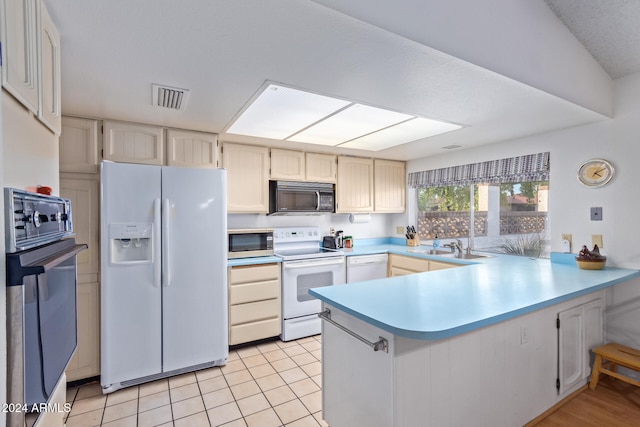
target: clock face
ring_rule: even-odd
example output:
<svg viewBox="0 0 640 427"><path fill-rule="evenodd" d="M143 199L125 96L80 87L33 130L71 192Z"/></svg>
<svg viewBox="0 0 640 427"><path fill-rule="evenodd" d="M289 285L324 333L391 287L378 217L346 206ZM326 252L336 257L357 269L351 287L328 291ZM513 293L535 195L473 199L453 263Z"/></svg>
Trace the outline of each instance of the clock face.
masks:
<svg viewBox="0 0 640 427"><path fill-rule="evenodd" d="M608 161L601 159L593 159L587 161L580 166L578 173L578 180L584 185L588 187L598 187L604 185L610 181L614 173L614 168Z"/></svg>

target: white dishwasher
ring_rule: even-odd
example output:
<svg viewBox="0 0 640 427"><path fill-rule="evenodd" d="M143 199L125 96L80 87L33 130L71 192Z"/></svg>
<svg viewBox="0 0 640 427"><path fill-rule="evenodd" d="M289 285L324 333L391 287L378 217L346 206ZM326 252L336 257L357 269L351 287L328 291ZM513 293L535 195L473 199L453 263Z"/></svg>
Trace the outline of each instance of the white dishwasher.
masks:
<svg viewBox="0 0 640 427"><path fill-rule="evenodd" d="M386 253L384 254L364 255L347 257L347 283L353 283L361 281L385 278L387 277L387 261L388 257Z"/></svg>

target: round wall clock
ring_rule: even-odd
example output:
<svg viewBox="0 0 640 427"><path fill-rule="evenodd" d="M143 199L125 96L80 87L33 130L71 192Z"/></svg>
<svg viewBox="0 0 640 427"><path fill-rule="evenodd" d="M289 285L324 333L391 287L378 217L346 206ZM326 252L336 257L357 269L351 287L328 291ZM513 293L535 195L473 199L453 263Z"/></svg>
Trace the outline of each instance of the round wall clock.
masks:
<svg viewBox="0 0 640 427"><path fill-rule="evenodd" d="M600 187L608 183L612 178L615 172L615 170L611 163L603 159L590 159L582 164L579 168L577 177L580 183L587 187L592 188Z"/></svg>

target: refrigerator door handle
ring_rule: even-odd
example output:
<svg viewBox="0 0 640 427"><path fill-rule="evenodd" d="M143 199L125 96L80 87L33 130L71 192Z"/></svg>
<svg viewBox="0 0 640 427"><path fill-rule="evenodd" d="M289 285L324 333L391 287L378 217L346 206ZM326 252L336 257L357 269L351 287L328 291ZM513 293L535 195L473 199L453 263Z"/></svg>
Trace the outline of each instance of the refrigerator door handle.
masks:
<svg viewBox="0 0 640 427"><path fill-rule="evenodd" d="M163 283L165 287L169 287L171 283L170 258L169 248L170 248L169 236L170 228L169 217L170 203L168 198L163 201L162 223L163 231L162 236L163 256L163 260L162 264L163 268Z"/></svg>
<svg viewBox="0 0 640 427"><path fill-rule="evenodd" d="M161 287L162 275L162 257L160 249L161 229L161 199L154 199L154 212L153 245L153 249L155 253L154 258L154 275L153 286L157 288Z"/></svg>

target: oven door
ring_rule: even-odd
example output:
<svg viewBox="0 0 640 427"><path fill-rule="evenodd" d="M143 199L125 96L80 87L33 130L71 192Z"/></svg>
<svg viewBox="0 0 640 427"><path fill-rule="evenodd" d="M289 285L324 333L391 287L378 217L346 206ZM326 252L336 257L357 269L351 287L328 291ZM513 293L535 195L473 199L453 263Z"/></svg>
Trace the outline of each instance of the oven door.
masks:
<svg viewBox="0 0 640 427"><path fill-rule="evenodd" d="M309 289L340 284L344 284L346 275L345 257L339 256L304 260L288 261L282 262L283 318L288 319L311 314L319 313L321 309L321 302L313 297L308 293Z"/></svg>

